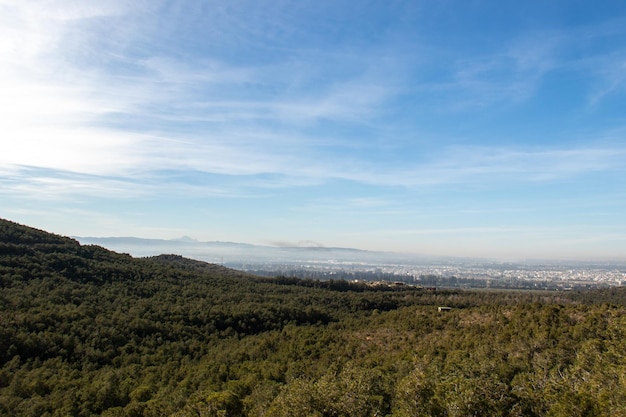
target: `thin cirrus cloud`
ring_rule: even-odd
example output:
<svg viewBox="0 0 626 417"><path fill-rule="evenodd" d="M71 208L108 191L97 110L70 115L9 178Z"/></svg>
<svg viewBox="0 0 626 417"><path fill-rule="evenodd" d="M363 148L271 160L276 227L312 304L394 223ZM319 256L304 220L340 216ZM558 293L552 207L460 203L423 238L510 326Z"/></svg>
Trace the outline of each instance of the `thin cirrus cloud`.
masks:
<svg viewBox="0 0 626 417"><path fill-rule="evenodd" d="M577 149L552 149L522 150L474 147L460 147L446 152L446 158L435 164L428 171L439 172L442 181L464 182L483 181L488 178L497 181L527 182L557 180L591 172L611 171L615 169L623 169L622 161L626 153L624 149L583 148Z"/></svg>
<svg viewBox="0 0 626 417"><path fill-rule="evenodd" d="M606 49L606 45L626 38L626 19L619 17L613 17L606 22L575 28L530 31L483 54L466 53L455 50L449 53L433 51L436 60L427 64L439 69L439 81L427 82L417 88L423 91L453 96L455 100L441 100L442 110L458 112L484 109L494 105L515 105L534 97L545 81L545 77L552 74L567 75L579 81L580 87L586 88L589 104L594 105L611 96L624 90L624 68L626 64L626 47Z"/></svg>
<svg viewBox="0 0 626 417"><path fill-rule="evenodd" d="M447 148L438 155L431 158L428 162L388 168L383 171L368 170L366 166L346 171L327 171L337 177L353 181L379 185L408 187L454 185L487 185L528 183L557 181L591 173L620 172L626 170L623 161L626 156L626 148L586 148L519 150L504 148L469 146L455 146Z"/></svg>
<svg viewBox="0 0 626 417"><path fill-rule="evenodd" d="M298 163L286 164L279 152L265 150L288 141L294 135L277 133L264 135L262 144L250 146L251 138L245 139L243 147L237 132L242 123L261 124L274 123L291 125L321 118L352 118L362 115L386 93L371 82L353 83L312 95L308 99L292 96L238 100L235 94L224 92L225 86L235 90L242 85L275 83L277 78L269 79L271 70L266 67L252 68L237 68L217 62L205 62L193 66L157 56L135 62L133 70L127 74L108 73L88 67L62 65L66 54L54 55L55 40L63 37L62 23L108 16L108 10L88 10L70 15L54 14L46 18L37 8L25 8L23 20L35 39L27 52L14 52L18 59L11 63L6 59L7 81L2 107L6 116L2 127L12 142L4 142L2 163L18 167L24 165L100 175L126 175L161 169L190 169L232 175L249 175L276 171L270 167L284 167ZM184 123L191 121L206 122L222 135L188 135L177 128L142 125L167 119ZM59 68L64 75L41 73L35 69L44 64ZM38 28L25 23L40 19L47 23ZM148 130L149 134L136 133L132 130ZM129 124L128 119L138 121L140 125ZM281 73L287 72L289 68L278 69ZM166 134L159 134L159 129L164 129ZM170 139L173 133L179 139ZM302 149L292 145L296 152Z"/></svg>
<svg viewBox="0 0 626 417"><path fill-rule="evenodd" d="M135 63L135 73L130 75L100 74L70 66L71 83L56 75L47 79L14 77L5 90L8 130L21 145L5 154L4 163L25 164L27 158L36 166L74 170L87 173L103 173L151 170L173 158L164 168L211 170L223 174L250 174L272 172L271 166L286 167L284 159L272 151L262 151L285 143L292 134L287 128L293 124L314 123L321 119L337 120L345 123L382 114L384 103L397 93L400 87L378 74L364 74L336 85L322 85L318 92L274 94L261 91L258 98L237 99L237 91L250 94L249 84L280 85L279 76L288 72L299 63L256 67L235 67L216 61L184 64L170 58L152 56ZM508 55L498 55L471 62L460 62L454 83L443 87L450 92L460 91L473 97L472 103L488 103L526 94L543 74L551 68L548 58L553 47L544 44L540 51L520 47ZM151 138L119 131L120 115L147 121L168 119L185 123L192 121L209 123L209 129L226 130L223 135L187 136L185 132L175 132L181 140L160 139L158 133ZM36 39L59 38L63 32L58 27L64 22L114 16L124 10L119 8L80 9L68 15L53 14ZM488 163L497 149L486 149L481 163L457 169L444 163L445 170L434 169L433 175L423 175L429 164L416 168L420 178L438 178L440 183L470 172L498 171L499 164ZM263 131L267 123L288 127L265 135L261 146L241 147L231 129L247 122ZM40 50L49 45L40 41L40 46L33 46L22 66L36 67L43 55L46 61L55 59ZM368 174L332 171L326 176L368 181ZM109 122L119 129L84 129L77 134L74 124L96 124ZM292 159L299 159L295 154L314 146L315 137L304 137L312 146L293 146ZM543 159L543 155L530 153L508 157L514 160ZM31 129L32 119L43 125L40 133ZM40 146L45 130L50 146ZM380 183L383 178L398 175L391 173L368 182ZM69 125L75 132L70 134L63 124ZM364 164L362 171L372 171L371 167ZM231 158L232 163L217 163ZM78 87L73 86L75 78L79 80ZM40 149L33 155L28 149ZM133 126L138 130L149 126ZM511 172L509 164L503 171ZM62 151L52 152L54 146ZM430 165L439 166L439 160ZM236 93L224 92L229 88ZM501 80L500 73L507 75Z"/></svg>
<svg viewBox="0 0 626 417"><path fill-rule="evenodd" d="M88 202L95 198L127 202L205 198L229 215L228 203L245 207L248 198L267 204L267 213L334 213L343 221L379 214L382 222L439 218L422 199L428 197L434 207L445 207L458 197L478 212L513 197L521 204L578 187L600 197L617 193L625 169L626 149L623 132L626 122L615 104L623 99L626 56L624 20L614 15L572 26L542 14L539 20L511 18L512 28L474 26L471 17L493 12L477 5L459 5L468 18L460 22L455 10L438 6L431 11L404 2L355 8L349 2L275 2L272 8L254 3L192 2L24 2L0 0L0 193L7 198ZM523 226L485 225L483 229L465 225L450 229L468 234L522 234ZM279 241L308 240L294 235L263 238ZM609 212L619 211L622 201L612 203ZM285 201L285 207L269 208L273 201ZM341 220L319 219L331 223L341 230ZM409 217L419 203L421 216ZM528 10L544 11L540 4Z"/></svg>

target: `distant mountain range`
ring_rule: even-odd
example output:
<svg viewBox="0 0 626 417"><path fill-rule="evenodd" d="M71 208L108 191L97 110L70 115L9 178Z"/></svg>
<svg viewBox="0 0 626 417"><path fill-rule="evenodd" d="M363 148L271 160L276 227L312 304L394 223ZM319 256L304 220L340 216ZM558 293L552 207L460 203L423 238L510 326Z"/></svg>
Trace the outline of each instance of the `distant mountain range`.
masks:
<svg viewBox="0 0 626 417"><path fill-rule="evenodd" d="M168 240L164 239L148 239L133 237L73 237L82 244L91 244L98 245L117 252L128 253L133 256L139 257L154 256L160 254L175 254L207 262L229 264L272 263L316 263L354 265L377 265L405 263L421 263L442 262L441 258L435 259L414 255L410 255L387 252L370 251L351 248L311 246L307 247L291 246L267 246L233 242L211 241L198 241L186 236L181 238Z"/></svg>

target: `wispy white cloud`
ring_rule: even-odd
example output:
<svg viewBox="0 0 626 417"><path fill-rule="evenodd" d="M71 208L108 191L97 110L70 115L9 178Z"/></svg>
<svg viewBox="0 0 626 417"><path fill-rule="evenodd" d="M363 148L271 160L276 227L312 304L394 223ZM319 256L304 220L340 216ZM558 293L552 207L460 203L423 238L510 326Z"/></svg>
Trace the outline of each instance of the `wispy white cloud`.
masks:
<svg viewBox="0 0 626 417"><path fill-rule="evenodd" d="M626 170L623 160L626 156L626 147L588 147L551 149L515 148L476 146L451 146L443 149L424 162L422 157L413 164L399 164L393 167L376 167L369 170L363 165L351 170L343 170L339 167L333 170L329 167L329 174L341 178L365 183L392 186L414 187L462 184L487 186L508 183L512 184L557 181L594 173L618 171Z"/></svg>
<svg viewBox="0 0 626 417"><path fill-rule="evenodd" d="M514 149L496 147L472 146L457 147L450 148L434 162L425 167L419 167L411 177L419 183L437 183L458 182L462 183L488 180L498 182L502 181L515 182L531 182L557 180L573 177L577 175L625 168L622 162L626 152L626 148L595 148L591 147L556 149Z"/></svg>
<svg viewBox="0 0 626 417"><path fill-rule="evenodd" d="M70 134L63 142L68 148L59 153L59 142L51 143L49 148L27 140L14 144L18 149L3 148L10 162L22 159L21 165L45 167L51 169L31 177L32 173L23 171L15 176L21 180L5 183L6 189L15 187L44 190L61 195L85 193L91 194L100 189L105 195L134 196L168 189L167 181L159 180L159 171L168 172L176 179L176 173L202 173L230 177L228 182L229 194L213 187L213 195L231 195L249 193L255 188L264 189L314 185L330 181L341 180L378 186L418 188L465 185L486 188L504 185L542 183L560 181L598 173L621 172L625 170L626 149L614 147L555 149L516 149L485 147L449 147L426 161L388 166L372 165L361 161L347 161L340 158L318 158L291 150L283 154L278 151L265 150L263 143L251 144L248 152L241 152L241 142L233 145L190 140L173 143L169 140L139 137L116 141L108 140L86 144ZM360 200L364 206L381 203L379 199ZM187 181L183 178L174 180L180 188ZM190 184L189 187L200 189L204 186ZM75 175L55 174L74 171ZM92 154L101 156L98 160L92 160ZM10 165L4 165L4 171L10 171ZM128 192L121 192L124 187L128 188ZM52 176L47 182L44 176ZM47 153L56 155L53 159Z"/></svg>
<svg viewBox="0 0 626 417"><path fill-rule="evenodd" d="M595 105L605 98L626 91L625 83L626 48L620 47L626 38L626 19L617 16L601 23L577 27L541 29L523 32L516 37L497 40L491 50L465 52L456 49L448 52L434 50L439 45L431 45L430 61L423 64L427 69L438 68L438 77L427 78L417 87L418 91L437 95L431 100L441 112L460 112L483 111L494 106L521 104L537 95L550 74L569 74L578 80L578 88L587 89L590 104Z"/></svg>
<svg viewBox="0 0 626 417"><path fill-rule="evenodd" d="M159 235L165 222L196 228L198 216L245 236L256 234L259 241L311 239L366 244L400 248L433 242L443 254L457 237L460 252L520 246L559 244L583 247L592 235L614 240L609 229L593 230L593 221L618 222L624 203L621 178L626 174L626 143L617 102L624 97L624 19L569 28L540 19L532 26L522 23L499 36L471 25L472 33L425 20L437 14L400 12L405 5L362 5L355 11L353 3L278 1L269 6L253 2L110 1L97 3L73 0L0 2L0 208L40 205L69 226L77 215L100 225L98 233L112 229ZM567 191L598 189L595 206ZM473 5L465 9L478 14L492 11ZM44 210L22 217L46 219ZM542 227L558 217L560 227ZM447 6L437 10L443 15L454 14ZM592 117L610 108L602 120ZM587 222L584 230L569 225ZM143 216L154 212L151 225ZM572 213L567 219L557 213Z"/></svg>
<svg viewBox="0 0 626 417"><path fill-rule="evenodd" d="M447 144L423 152L431 157L392 165L373 154L365 157L337 151L349 141L338 134L321 134L313 129L324 123L382 126L379 117L387 114L386 104L395 101L408 84L404 74L420 70L418 60L358 53L340 59L319 51L292 53L286 61L270 60L256 64L193 56L183 59L164 48L130 57L128 44L145 41L148 30L139 23L126 27L124 37L113 35L117 44L101 51L88 51L96 35L104 36L108 24L138 11L131 2L116 2L105 5L85 5L81 2L66 2L60 8L44 2L29 3L4 1L2 6L6 12L1 39L0 106L4 116L0 128L7 139L1 142L0 162L5 168L27 166L86 175L47 182L34 178L31 183L60 193L84 190L85 181L103 181L96 189L109 190L139 181L149 182L160 171L196 172L241 177L239 188L272 187L312 184L339 179L381 186L419 187L455 184L552 181L584 174L623 169L624 149L616 145L542 148L471 146L460 147ZM516 102L531 97L544 75L576 59L563 60L563 48L571 47L572 39L561 32L545 32L503 42L496 52L464 57L436 55L434 66L452 64L443 82L427 81L409 91L409 95L426 88L455 97L453 106L482 108L504 102ZM226 17L241 26L242 34L223 25L208 35L244 36L246 43L266 30L242 19L231 7L217 8L213 18ZM611 60L602 73L609 84L597 94L597 100L622 88L619 60ZM273 31L299 36L298 29L283 19L274 20ZM70 35L83 40L62 48ZM354 148L373 146L351 138ZM106 182L113 177L123 180L112 187ZM87 24L98 21L95 30Z"/></svg>
<svg viewBox="0 0 626 417"><path fill-rule="evenodd" d="M610 57L605 57L599 60L594 60L597 66L594 70L598 73L598 81L595 88L590 92L589 99L589 105L594 106L599 104L605 99L618 94L626 92L626 49L623 53Z"/></svg>
<svg viewBox="0 0 626 417"><path fill-rule="evenodd" d="M544 77L559 67L562 63L560 54L566 37L561 33L553 31L525 33L514 39L506 38L499 40L491 49L478 52L461 50L439 51L439 45L435 44L429 46L426 60L417 65L416 72L428 74L421 77L421 82L414 88L417 93L428 97L427 104L436 106L433 111L456 114L463 112L473 113L498 106L507 105L517 105L533 97L537 92Z"/></svg>
<svg viewBox="0 0 626 417"><path fill-rule="evenodd" d="M87 197L128 199L145 197L152 194L151 188L145 184L132 181L127 178L115 178L92 175L78 174L71 172L52 169L44 169L37 167L20 167L5 168L5 173L0 179L0 194L7 198L28 199L37 201L54 200L62 201L68 198L78 196Z"/></svg>
<svg viewBox="0 0 626 417"><path fill-rule="evenodd" d="M96 175L144 175L152 170L167 169L193 170L230 175L252 175L260 173L274 173L302 176L302 172L286 172L280 167L293 167L302 163L297 153L309 151L316 138L293 134L289 126L313 123L321 119L355 120L368 115L391 94L386 88L366 75L306 92L294 81L300 62L257 66L233 65L216 60L196 59L186 62L158 54L130 60L123 50L87 51L85 56L75 56L90 45L64 49L59 45L71 35L85 43L97 34L105 36L106 24L97 29L86 27L88 20L117 18L130 10L127 3L119 2L107 7L90 7L68 1L53 9L46 3L27 6L17 2L4 2L5 8L18 17L3 32L3 69L0 86L3 90L0 106L4 115L0 128L10 141L3 141L0 162L8 166L26 165ZM187 133L190 123L205 123L206 135ZM127 67L128 71L108 70L109 60ZM32 40L18 48L19 39L27 32ZM141 33L126 32L129 37L141 37ZM166 127L167 121L176 123Z"/></svg>

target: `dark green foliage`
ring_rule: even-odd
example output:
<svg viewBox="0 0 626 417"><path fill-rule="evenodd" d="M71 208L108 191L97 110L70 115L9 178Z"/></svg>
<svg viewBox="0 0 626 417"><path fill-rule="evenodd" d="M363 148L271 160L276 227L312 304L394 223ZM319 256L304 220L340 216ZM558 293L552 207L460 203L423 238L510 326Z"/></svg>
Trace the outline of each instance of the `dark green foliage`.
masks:
<svg viewBox="0 0 626 417"><path fill-rule="evenodd" d="M468 291L427 291L406 287L374 287L342 281L303 280L289 277L263 278L173 255L136 259L95 246L80 246L76 241L0 220L0 415L5 416L369 416L626 416L626 319L622 289L580 293ZM453 306L450 312L439 313L436 306Z"/></svg>

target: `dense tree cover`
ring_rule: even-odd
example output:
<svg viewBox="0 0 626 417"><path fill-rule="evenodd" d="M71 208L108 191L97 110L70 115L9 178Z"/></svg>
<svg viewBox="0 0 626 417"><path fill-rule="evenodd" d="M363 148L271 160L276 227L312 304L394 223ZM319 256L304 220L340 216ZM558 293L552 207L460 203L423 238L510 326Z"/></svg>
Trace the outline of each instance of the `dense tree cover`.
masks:
<svg viewBox="0 0 626 417"><path fill-rule="evenodd" d="M626 416L626 320L623 288L599 292L429 291L408 287L372 287L340 281L318 281L281 277L263 278L171 255L139 259L0 220L0 416L325 416ZM450 312L437 312L441 305L453 307Z"/></svg>

